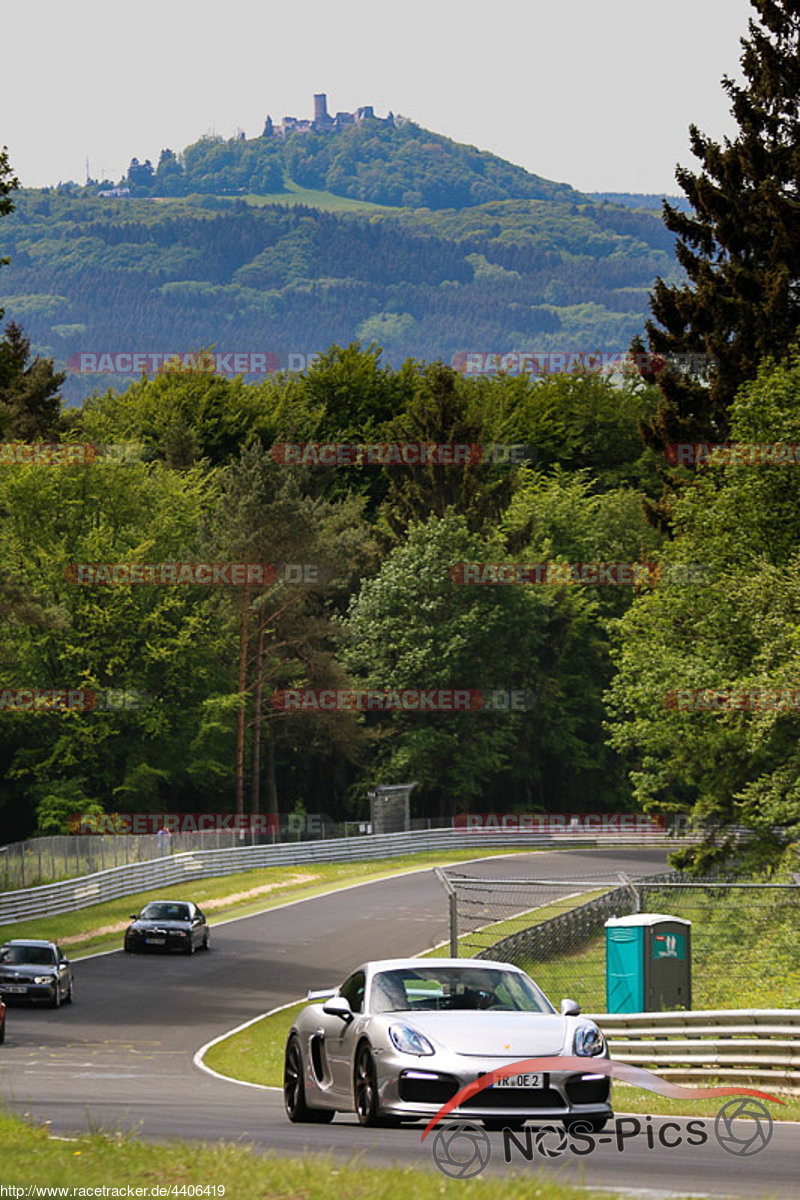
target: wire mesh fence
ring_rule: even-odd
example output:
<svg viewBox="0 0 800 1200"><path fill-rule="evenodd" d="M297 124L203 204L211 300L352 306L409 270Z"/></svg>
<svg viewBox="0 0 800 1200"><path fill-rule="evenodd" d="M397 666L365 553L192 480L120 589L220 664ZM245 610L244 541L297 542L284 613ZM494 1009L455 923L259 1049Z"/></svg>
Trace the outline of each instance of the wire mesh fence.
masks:
<svg viewBox="0 0 800 1200"><path fill-rule="evenodd" d="M364 836L374 832L368 820L338 821L323 813L279 814L280 823L272 834L219 829L185 833L157 834L75 834L33 838L0 847L0 891L8 891L80 877L115 867L158 859L171 854L315 840ZM420 818L409 821L411 830L434 829L446 824L445 818Z"/></svg>
<svg viewBox="0 0 800 1200"><path fill-rule="evenodd" d="M450 870L438 872L450 898L451 951L462 957L484 957L513 962L529 972L554 1002L566 995L579 1002L585 1011L602 1012L606 1007L605 920L641 911L671 915L692 921L692 1003L694 1008L800 1008L800 951L796 940L800 913L800 886L795 882L712 879L688 879L673 871L654 876L550 880L475 878Z"/></svg>
<svg viewBox="0 0 800 1200"><path fill-rule="evenodd" d="M156 834L134 835L69 835L34 838L0 847L0 890L8 891L80 876L122 865L151 861L169 854L200 849L222 849L241 845L237 833L221 831L205 833L171 835L168 839Z"/></svg>

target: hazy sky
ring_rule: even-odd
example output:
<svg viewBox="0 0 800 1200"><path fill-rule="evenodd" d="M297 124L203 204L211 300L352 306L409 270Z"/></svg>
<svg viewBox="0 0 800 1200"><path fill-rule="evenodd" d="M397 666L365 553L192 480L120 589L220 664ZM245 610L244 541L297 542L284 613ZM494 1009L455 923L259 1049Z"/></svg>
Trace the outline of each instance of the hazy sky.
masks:
<svg viewBox="0 0 800 1200"><path fill-rule="evenodd" d="M93 176L120 177L133 156L156 161L163 146L178 151L207 131L230 137L238 126L249 136L260 134L266 114L311 117L313 92L324 91L333 112L371 103L381 117L390 109L444 135L491 151L538 174L591 191L675 192L675 163L694 165L687 146L690 121L717 138L735 129L719 82L724 73L739 77L739 41L753 12L749 0L403 0L399 4L312 0L278 4L256 0L117 0L25 0L15 5L0 4L0 41L4 47L0 145L7 142L13 167L26 187L85 179L87 156Z"/></svg>

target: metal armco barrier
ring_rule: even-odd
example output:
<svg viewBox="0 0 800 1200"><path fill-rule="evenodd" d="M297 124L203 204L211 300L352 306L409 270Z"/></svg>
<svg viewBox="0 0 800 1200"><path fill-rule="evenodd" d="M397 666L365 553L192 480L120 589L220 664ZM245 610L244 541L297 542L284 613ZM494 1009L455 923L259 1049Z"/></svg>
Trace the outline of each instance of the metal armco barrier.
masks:
<svg viewBox="0 0 800 1200"><path fill-rule="evenodd" d="M431 851L451 852L461 849L500 848L527 849L579 846L586 848L659 846L668 851L696 841L700 837L674 837L661 832L589 835L569 832L543 836L525 832L467 833L455 828L409 832L183 853L109 869L69 880L0 894L0 925L84 908L127 895L198 878L231 874L254 869L310 863L359 861Z"/></svg>
<svg viewBox="0 0 800 1200"><path fill-rule="evenodd" d="M689 1084L712 1080L723 1085L748 1086L800 1095L800 1010L741 1009L737 1010L701 1010L659 1013L594 1014L590 1017L597 1022L607 1037L612 1058L649 1069L672 1082Z"/></svg>

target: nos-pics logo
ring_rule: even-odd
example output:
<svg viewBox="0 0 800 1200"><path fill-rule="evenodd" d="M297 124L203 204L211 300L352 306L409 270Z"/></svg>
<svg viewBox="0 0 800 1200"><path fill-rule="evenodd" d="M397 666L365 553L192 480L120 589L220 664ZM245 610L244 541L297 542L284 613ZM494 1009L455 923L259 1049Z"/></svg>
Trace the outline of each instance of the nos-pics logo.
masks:
<svg viewBox="0 0 800 1200"><path fill-rule="evenodd" d="M503 1129L503 1154L505 1163L511 1163L514 1151L530 1162L536 1153L543 1158L557 1158L567 1152L581 1157L593 1152L601 1144L613 1144L620 1153L635 1138L639 1146L644 1135L648 1149L704 1146L709 1139L705 1121L696 1118L680 1124L667 1118L655 1125L651 1116L614 1118L610 1113L607 1122L581 1119L577 1116L566 1129L562 1124L520 1127L521 1115L508 1117L511 1128ZM728 1153L741 1158L752 1157L766 1148L772 1137L775 1123L763 1100L783 1104L780 1098L748 1088L692 1088L672 1084L648 1071L628 1064L605 1060L592 1065L596 1071L671 1098L693 1100L724 1096L734 1097L723 1104L714 1119L713 1132L719 1146ZM483 1172L491 1161L491 1143L484 1126L471 1122L444 1124L439 1123L472 1096L493 1085L497 1078L529 1069L534 1059L495 1069L459 1090L439 1111L424 1130L423 1139L435 1129L431 1154L438 1169L450 1178L467 1179ZM536 1060L549 1070L584 1070L586 1061L563 1056L552 1060Z"/></svg>
<svg viewBox="0 0 800 1200"><path fill-rule="evenodd" d="M624 1151L629 1139L642 1135L643 1127L639 1118L615 1119L604 1135L586 1125L582 1129L579 1120L569 1129L551 1124L503 1130L503 1159L510 1164L516 1156L532 1162L536 1154L547 1159L558 1158L567 1151L582 1157L592 1152L600 1143L615 1144L618 1151ZM717 1142L726 1152L741 1158L751 1157L761 1152L771 1142L774 1126L773 1119L765 1105L752 1097L738 1097L727 1102L717 1113L714 1123L714 1132ZM451 1179L469 1179L483 1172L491 1161L491 1142L485 1129L473 1122L438 1125L432 1144L432 1156L437 1169ZM708 1137L703 1120L695 1119L685 1123L686 1137L675 1134L682 1127L676 1122L666 1120L658 1130L660 1146L671 1149L681 1146L699 1146L707 1143ZM645 1130L649 1149L656 1148L656 1129L648 1124ZM668 1130L669 1137L660 1135Z"/></svg>

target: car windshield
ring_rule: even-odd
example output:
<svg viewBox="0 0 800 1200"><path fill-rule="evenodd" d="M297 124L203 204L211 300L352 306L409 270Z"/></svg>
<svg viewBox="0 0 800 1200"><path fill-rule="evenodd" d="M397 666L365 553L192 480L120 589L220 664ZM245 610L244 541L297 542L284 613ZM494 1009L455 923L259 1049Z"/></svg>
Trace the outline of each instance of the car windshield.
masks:
<svg viewBox="0 0 800 1200"><path fill-rule="evenodd" d="M406 1011L435 1010L485 1010L551 1013L555 1011L542 992L524 975L500 968L460 967L434 967L414 966L377 973L372 984L372 1011L376 1013Z"/></svg>
<svg viewBox="0 0 800 1200"><path fill-rule="evenodd" d="M190 920L190 914L189 905L180 903L154 902L147 905L140 914L140 919L149 920Z"/></svg>
<svg viewBox="0 0 800 1200"><path fill-rule="evenodd" d="M7 965L54 965L56 961L55 953L50 947L30 945L7 945L0 948L0 964Z"/></svg>

